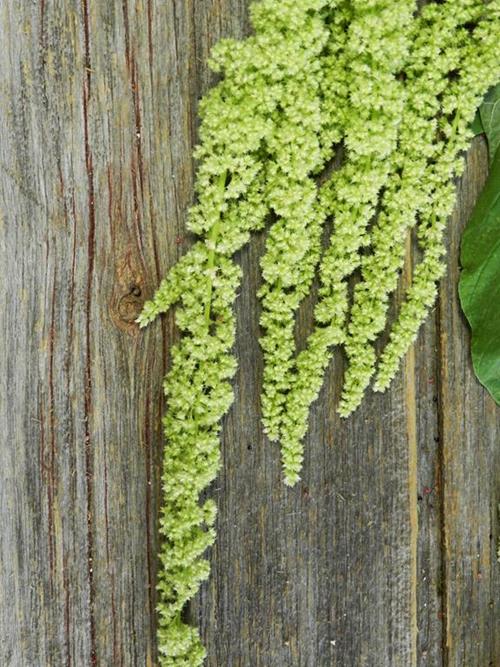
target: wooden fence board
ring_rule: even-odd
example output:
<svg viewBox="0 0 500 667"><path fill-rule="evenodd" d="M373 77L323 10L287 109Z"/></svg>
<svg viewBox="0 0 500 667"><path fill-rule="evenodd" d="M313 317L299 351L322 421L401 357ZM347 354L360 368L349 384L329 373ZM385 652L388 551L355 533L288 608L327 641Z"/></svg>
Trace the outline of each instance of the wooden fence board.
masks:
<svg viewBox="0 0 500 667"><path fill-rule="evenodd" d="M500 660L500 626L499 565L496 558L499 519L497 508L500 477L499 473L500 411L474 377L469 358L469 335L457 300L458 250L461 232L485 179L487 162L484 143L479 138L469 154L468 169L460 189L459 203L450 224L448 264L448 276L440 292L439 311L440 357L440 407L442 448L441 471L443 499L443 562L444 617L446 621L445 648L447 663L452 666L471 665L495 666Z"/></svg>
<svg viewBox="0 0 500 667"><path fill-rule="evenodd" d="M0 447L0 664L15 667L156 664L154 618L162 401L161 385L176 334L171 315L140 333L133 320L167 269L190 247L184 224L193 189L197 101L214 80L205 63L211 46L221 36L242 36L248 31L247 0L109 0L43 0L27 3L5 0L0 6L0 224L2 336L0 340L0 421L4 437ZM487 159L481 141L475 141L450 230L449 270L438 305L390 390L384 397L370 393L357 414L343 422L336 414L344 359L337 353L311 417L302 482L291 490L282 485L278 449L262 436L258 398L262 372L257 320L258 261L264 248L261 234L237 257L246 275L237 304L239 367L234 406L223 423L223 471L209 492L219 505L217 542L211 553L212 576L188 610L207 646L209 667L318 667L435 665L478 667L499 664L499 572L494 553L498 530L500 413L471 373L468 332L456 300L459 235L484 180ZM303 341L311 322L311 301L301 309L297 336Z"/></svg>

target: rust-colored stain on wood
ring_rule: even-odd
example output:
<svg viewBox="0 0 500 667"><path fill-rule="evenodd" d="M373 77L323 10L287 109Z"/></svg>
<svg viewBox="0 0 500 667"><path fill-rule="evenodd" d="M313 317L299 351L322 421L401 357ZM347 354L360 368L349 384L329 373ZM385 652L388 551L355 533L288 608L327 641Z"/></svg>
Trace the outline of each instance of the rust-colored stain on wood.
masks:
<svg viewBox="0 0 500 667"><path fill-rule="evenodd" d="M0 666L156 665L154 608L161 449L162 382L176 334L171 315L140 332L134 321L145 299L192 241L185 233L185 215L193 196L193 146L196 140L198 100L214 79L205 65L210 48L222 36L243 36L248 30L248 0L136 0L0 2L0 226L2 334L0 360L2 442L0 448ZM188 610L201 629L210 667L383 667L398 666L495 667L500 664L500 575L494 552L498 533L500 411L473 377L469 355L469 335L457 301L459 236L485 179L487 163L483 140L474 140L449 229L448 275L442 282L439 300L388 394L369 394L357 414L343 422L336 415L344 359L337 353L310 421L302 483L290 490L282 484L278 449L264 438L260 425L259 398L262 370L258 341L258 262L265 240L259 235L239 256L245 277L237 307L239 368L234 406L224 422L221 475L210 491L219 507L217 542L211 553L212 576ZM308 300L299 314L298 336L303 338L311 321L312 303Z"/></svg>

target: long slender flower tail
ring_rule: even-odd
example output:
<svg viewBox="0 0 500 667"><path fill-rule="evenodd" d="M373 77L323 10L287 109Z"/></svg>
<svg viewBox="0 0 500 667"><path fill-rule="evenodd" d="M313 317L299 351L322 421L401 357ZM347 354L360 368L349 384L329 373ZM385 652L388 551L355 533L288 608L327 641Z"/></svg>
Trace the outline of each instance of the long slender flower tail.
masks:
<svg viewBox="0 0 500 667"><path fill-rule="evenodd" d="M264 355L264 369L262 399L263 421L266 432L272 440L277 438L284 405L288 376L295 350L294 329L295 312L309 289L320 254L321 231L324 217L317 203L317 188L314 177L331 155L333 147L327 145L325 137L330 141L339 141L341 135L338 122L332 116L334 102L332 95L340 92L343 70L333 55L339 52L340 44L332 43L333 36L341 41L341 12L330 22L332 7L337 7L338 2L322 0L316 3L316 12L311 12L310 2L290 0L284 4L287 11L302 12L302 22L296 24L296 31L289 33L290 60L295 63L293 75L288 78L281 106L282 112L273 141L269 143L270 159L267 172L269 205L275 216L266 244L266 251L261 261L263 284L259 293L263 310L260 322L265 332L260 340ZM327 134L321 134L324 126Z"/></svg>
<svg viewBox="0 0 500 667"><path fill-rule="evenodd" d="M191 296L177 308L176 318L183 335L180 342L173 350L171 369L165 380L165 393L169 402L164 424L168 443L164 451L162 480L163 502L160 517L160 534L164 537L160 553L161 566L158 577L159 648L162 664L200 665L205 655L196 632L181 621L181 612L186 602L194 595L209 572L209 562L201 556L214 540L215 505L211 499L199 504L200 493L213 481L220 467L219 437L220 420L234 400L230 381L237 364L229 352L234 342L235 328L233 305L240 278L240 271L229 258L218 257L217 274L213 277L210 313L210 327L205 326L205 309L206 283L195 278L186 286Z"/></svg>
<svg viewBox="0 0 500 667"><path fill-rule="evenodd" d="M352 5L352 13L343 55L347 76L346 90L348 94L344 124L347 161L321 189L320 204L323 217L334 214L334 227L329 246L321 260L319 300L314 312L318 325L289 369L284 383L289 390L285 397L286 406L281 415L280 439L286 484L293 484L298 480L303 458L302 440L306 431L310 406L319 393L331 354L331 347L342 342L348 302L347 278L359 264L360 249L367 241L367 226L375 212L380 192L389 176L392 157L397 145L398 128L404 103L404 85L397 75L405 63L411 38L411 24L415 7L414 0L356 0Z"/></svg>
<svg viewBox="0 0 500 667"><path fill-rule="evenodd" d="M437 184L430 197L428 206L421 210L418 231L419 244L424 253L422 261L415 267L412 283L409 287L398 317L392 328L389 342L381 355L374 387L374 391L385 391L396 374L402 358L416 338L419 329L435 301L437 293L437 282L444 273L445 267L441 259L445 251L444 234L447 219L451 213L455 202L455 187L452 179L461 173L463 161L458 155L466 147L472 136L470 126L478 106L486 91L500 79L500 60L498 52L500 41L500 23L498 11L500 4L488 6L488 14L475 30L466 69L462 71L459 80L452 84L449 93L443 101L443 114L442 133L447 132L450 125L449 119L453 115L452 129L449 137L441 143L440 157L433 167L434 179Z"/></svg>
<svg viewBox="0 0 500 667"><path fill-rule="evenodd" d="M184 605L197 591L202 580L208 576L209 566L202 554L214 539L215 504L210 500L200 505L200 494L215 477L220 464L219 443L220 421L232 402L231 379L237 364L231 352L234 339L233 305L237 295L240 271L230 257L247 242L252 231L263 227L269 207L266 195L267 168L272 140L282 114L278 106L290 92L288 84L298 66L286 36L289 31L297 31L300 22L291 2L286 12L279 0L265 0L251 8L255 34L243 42L224 40L217 45L212 54L212 67L224 73L224 78L200 103L200 145L195 153L199 161L196 184L197 202L190 210L188 228L201 238L170 272L153 299L145 308L139 322L143 325L177 303L175 318L181 333L180 343L172 350L172 366L164 385L168 406L164 424L167 443L164 452L162 481L163 501L160 524L160 560L162 567L158 575L159 651L161 665L202 665L204 653L196 630L183 622L181 617ZM306 0L307 11L314 9L318 1ZM308 34L302 40L315 42L317 35Z"/></svg>
<svg viewBox="0 0 500 667"><path fill-rule="evenodd" d="M449 74L467 68L466 58L471 38L468 31L470 21L476 20L481 14L483 3L464 0L457 2L450 0L444 4L427 6L422 10L406 76L407 97L400 129L398 157L384 194L380 213L371 234L371 253L362 258L362 281L356 286L345 348L349 363L344 379L344 387L339 413L345 417L358 406L374 372L376 357L373 341L385 327L389 298L397 285L398 275L404 263L407 231L415 225L417 213L428 204L434 182L432 172L428 170L429 162L438 159L439 143L436 138L441 101L450 85Z"/></svg>
<svg viewBox="0 0 500 667"><path fill-rule="evenodd" d="M277 440L285 406L286 394L289 389L295 351L295 314L303 298L309 291L321 253L321 236L327 212L319 199L315 176L332 156L343 133L342 129L345 116L346 78L343 49L347 38L346 27L349 17L349 4L343 0L329 0L310 21L315 21L318 39L313 48L309 48L303 71L298 72L286 100L285 113L273 152L274 160L270 165L269 200L276 219L270 231L261 265L264 282L259 294L263 309L261 324L264 330L261 343L264 354L264 371L262 397L263 422L265 430L271 440ZM302 33L311 31L303 26L296 37L299 42L303 39Z"/></svg>
<svg viewBox="0 0 500 667"><path fill-rule="evenodd" d="M167 442L164 452L162 481L163 501L160 519L160 534L162 539L158 580L159 602L158 606L159 624L158 634L160 665L202 665L205 653L196 631L181 620L182 609L209 574L209 563L201 555L215 540L214 521L217 508L211 499L199 505L200 493L214 480L220 465L219 439L220 421L231 405L233 396L230 380L236 369L236 360L231 353L235 332L234 304L239 286L241 270L229 257L251 228L262 224L266 210L262 203L261 181L257 177L248 188L245 200L229 202L210 231L205 243L198 243L192 256L203 255L203 260L189 266L182 274L182 284L173 286L181 294L175 316L177 325L182 334L179 344L172 350L172 367L165 380L164 386L168 407L164 425ZM220 190L226 188L225 177L217 179Z"/></svg>
<svg viewBox="0 0 500 667"><path fill-rule="evenodd" d="M181 620L182 609L209 574L209 564L201 555L214 541L215 504L210 499L200 506L200 494L215 478L220 464L219 441L220 421L231 405L233 396L230 380L236 369L236 361L231 351L234 341L235 320L233 309L240 281L240 270L230 258L230 253L253 226L261 225L266 210L262 203L261 183L257 177L248 188L246 198L239 202L229 202L208 235L206 242L197 244L191 256L203 255L203 261L198 261L182 273L183 283L173 287L181 293L175 317L182 335L179 344L172 350L172 367L165 380L164 386L168 407L164 422L167 443L164 452L162 481L163 501L160 519L160 533L162 540L160 555L161 568L158 576L159 652L161 665L201 665L205 654L196 631ZM225 177L220 177L217 184L221 192L226 186Z"/></svg>

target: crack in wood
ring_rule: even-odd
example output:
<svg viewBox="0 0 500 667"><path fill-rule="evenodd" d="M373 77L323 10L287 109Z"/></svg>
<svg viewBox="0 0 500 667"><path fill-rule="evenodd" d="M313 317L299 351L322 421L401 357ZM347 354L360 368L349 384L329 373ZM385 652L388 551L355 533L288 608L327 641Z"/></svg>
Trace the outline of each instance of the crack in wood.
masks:
<svg viewBox="0 0 500 667"><path fill-rule="evenodd" d="M94 565L93 506L93 459L90 421L92 414L92 364L91 341L91 319L93 288L96 225L95 212L93 158L90 146L89 123L89 108L91 89L90 33L88 0L82 0L84 38L85 68L83 92L84 149L87 177L88 234L87 249L87 257L88 261L85 310L85 348L86 352L85 371L84 403L85 435L84 447L85 457L85 473L87 488L87 564L89 591L90 651L91 665L97 665L97 656L95 614L95 593L93 569Z"/></svg>

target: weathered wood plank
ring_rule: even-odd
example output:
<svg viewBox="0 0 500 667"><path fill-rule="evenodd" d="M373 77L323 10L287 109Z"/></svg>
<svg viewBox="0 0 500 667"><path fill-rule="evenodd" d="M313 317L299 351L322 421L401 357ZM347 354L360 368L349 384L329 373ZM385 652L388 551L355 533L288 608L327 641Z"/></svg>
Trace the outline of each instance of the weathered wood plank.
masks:
<svg viewBox="0 0 500 667"><path fill-rule="evenodd" d="M415 352L417 361L415 371L415 388L418 443L417 477L418 530L417 593L418 656L417 665L431 667L442 664L443 625L442 570L443 565L441 552L442 536L441 526L442 518L440 439L440 427L438 410L439 382L439 360L437 339L436 312L434 312L423 327L416 343Z"/></svg>
<svg viewBox="0 0 500 667"><path fill-rule="evenodd" d="M442 451L443 544L446 635L445 640L446 664L452 667L465 665L492 666L500 663L500 573L496 557L496 542L498 534L498 504L500 475L500 411L473 375L470 360L468 330L457 299L458 258L460 235L486 177L487 161L484 142L478 138L469 154L467 170L459 191L459 202L449 228L448 276L440 292L439 313L441 369L440 402Z"/></svg>
<svg viewBox="0 0 500 667"><path fill-rule="evenodd" d="M213 80L205 63L210 47L221 36L242 36L248 31L247 0L170 1L130 0L21 3L5 0L0 9L3 46L0 56L0 250L5 279L0 284L3 335L0 344L1 422L5 436L0 451L0 638L0 665L151 665L155 663L154 619L159 465L161 446L161 383L176 336L171 315L139 335L133 321L145 298L189 244L183 226L192 195L197 101ZM224 424L222 474L211 492L219 504L218 539L211 555L213 574L189 610L209 649L208 665L276 666L493 665L499 661L499 576L492 552L498 532L499 412L471 375L466 329L456 301L458 235L484 177L484 150L472 152L457 214L451 224L449 268L438 307L387 396L370 395L356 415L344 422L336 416L343 360L337 353L311 418L302 483L290 491L282 484L278 450L262 436L258 400L262 372L258 338L256 289L263 236L239 256L246 278L237 304L239 369L235 404ZM298 332L303 341L311 320L311 302L302 309Z"/></svg>
<svg viewBox="0 0 500 667"><path fill-rule="evenodd" d="M223 427L223 471L213 491L219 507L218 538L212 554L212 577L192 606L192 617L199 622L209 652L208 665L259 665L272 667L286 665L416 665L416 504L411 522L410 492L416 501L416 488L409 489L409 465L408 431L415 416L414 395L400 376L389 395L369 397L358 413L345 423L336 414L343 363L338 354L327 376L326 385L312 415L302 484L290 491L282 483L278 449L262 436L258 403L262 370L258 342L258 306L255 294L259 282L258 263L264 240L256 239L239 256L246 277L238 302L238 338L236 352L241 365L236 380L236 402ZM310 315L306 312L299 328L299 339L303 340ZM204 21L205 8L196 5L194 24Z"/></svg>
<svg viewBox="0 0 500 667"><path fill-rule="evenodd" d="M0 663L4 665L152 664L154 660L154 591L161 406L161 380L167 361L160 328L139 337L134 321L144 298L180 253L181 216L177 209L177 191L191 192L190 135L178 120L192 117L184 110L191 81L177 78L175 8L172 3L132 2L69 2L3 3L0 11L3 46L0 61L2 120L0 131L0 198L4 279L0 288L3 314L2 381L3 415L1 549L3 570L2 585Z"/></svg>
<svg viewBox="0 0 500 667"><path fill-rule="evenodd" d="M335 415L341 370L338 357L312 417L302 484L289 491L282 482L277 448L263 439L259 425L258 396L261 372L257 342L255 283L259 278L255 269L260 249L258 242L242 258L243 268L250 277L240 294L238 355L240 360L236 404L225 423L223 471L214 491L219 504L218 539L212 555L213 575L194 608L195 618L199 618L209 651L208 664L275 665L415 664L415 638L412 634L411 601L412 592L409 507L407 430L405 392L400 379L391 396L370 396L358 415L344 423Z"/></svg>

